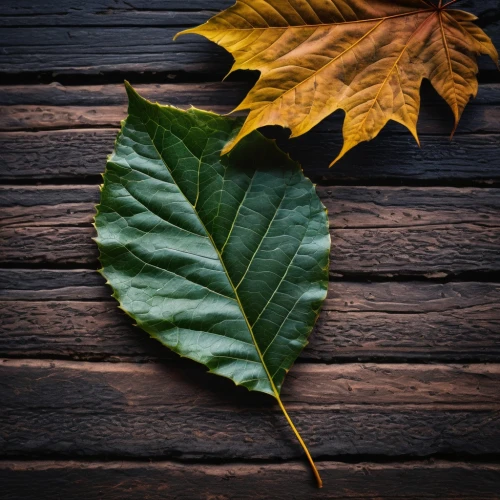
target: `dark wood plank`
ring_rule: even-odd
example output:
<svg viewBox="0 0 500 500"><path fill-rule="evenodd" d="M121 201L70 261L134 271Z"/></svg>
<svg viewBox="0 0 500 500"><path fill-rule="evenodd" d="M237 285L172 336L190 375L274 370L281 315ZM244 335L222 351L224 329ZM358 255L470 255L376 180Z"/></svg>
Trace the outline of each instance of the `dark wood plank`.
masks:
<svg viewBox="0 0 500 500"><path fill-rule="evenodd" d="M332 233L333 243L331 257L333 261L330 267L332 272L345 276L366 274L381 275L386 277L424 275L430 277L458 276L464 273L488 273L500 271L500 236L498 228L486 228L472 224L463 224L458 226L438 225L439 226L395 229L346 230ZM39 231L45 238L50 239L52 235ZM63 232L62 236L71 239L70 235ZM40 233L34 230L33 238ZM68 244L70 254L72 245Z"/></svg>
<svg viewBox="0 0 500 500"><path fill-rule="evenodd" d="M142 2L134 2L131 8L123 8L124 2L118 3L118 9L108 0L92 2L89 8L82 8L80 3L77 11L71 10L75 1L66 1L64 5L43 13L43 1L38 9L44 14L35 27L26 20L22 8L9 8L10 16L6 18L12 22L0 28L0 72L11 74L42 72L49 72L57 74L94 74L112 72L202 72L218 79L226 73L231 64L231 57L219 47L199 37L189 35L174 43L172 38L181 29L177 25L184 23L188 26L209 18L212 13L207 11L204 15L171 12L176 2L165 2L158 11L159 3L149 6ZM500 24L495 16L489 16L490 11L496 12L495 1L481 2L477 0L462 7L485 16L486 30L497 45L500 40ZM228 6L234 2L211 2L210 10ZM495 66L484 57L480 62L483 69L491 69ZM190 5L189 9L208 7L198 2ZM28 8L26 12L36 16L37 8ZM103 18L104 25L92 20L99 16ZM117 14L122 19L113 21L113 14ZM127 27L131 22L134 26Z"/></svg>
<svg viewBox="0 0 500 500"><path fill-rule="evenodd" d="M500 271L499 234L498 227L485 227L475 224L444 225L409 227L398 229L359 229L331 230L333 241L330 270L336 277L358 275L391 277L398 276L422 276L443 278L468 273L496 273ZM97 266L97 249L92 239L95 235L93 228L47 226L41 225L16 228L9 227L0 229L0 257L4 264L22 265L26 263L34 264Z"/></svg>
<svg viewBox="0 0 500 500"><path fill-rule="evenodd" d="M330 271L337 275L356 275L360 274L443 277L473 272L500 272L499 198L497 189L342 187L337 188L319 187L318 192L331 214L331 232L333 240ZM1 188L0 259L5 263L29 263L97 266L97 248L92 239L95 230L90 226L99 195L97 187L87 186L18 187Z"/></svg>
<svg viewBox="0 0 500 500"><path fill-rule="evenodd" d="M357 283L331 282L327 301L309 343L300 360L317 360L327 362L351 360L374 361L394 360L431 361L464 361L485 362L500 361L500 285L492 283L459 283L435 284L420 282L398 283ZM131 321L110 297L111 292L96 272L85 271L1 270L0 277L3 288L0 292L0 356L26 358L49 357L79 360L127 360L144 361L178 358L132 325Z"/></svg>
<svg viewBox="0 0 500 500"><path fill-rule="evenodd" d="M227 8L235 3L234 0L212 0L208 2L204 0L155 0L87 0L84 4L78 0L60 0L56 2L52 0L18 0L14 2L3 0L0 4L0 16L2 16L2 24L9 26L18 23L19 25L30 24L40 25L41 22L53 25L62 24L69 25L90 24L103 25L108 18L108 25L117 24L129 24L123 22L124 19L137 18L134 22L141 23L141 19L155 12L157 19L169 12L177 14L186 13L193 15L198 11L217 11ZM473 0L471 6L477 13L486 12L495 7L493 0L484 0L485 8L481 7L481 2ZM35 21L42 16L41 20ZM48 19L43 19L44 15Z"/></svg>
<svg viewBox="0 0 500 500"><path fill-rule="evenodd" d="M390 498L394 500L422 499L467 499L482 500L498 498L500 487L500 466L496 464L482 464L444 461L391 463L383 464L371 463L347 464L336 462L322 462L318 463L324 482L324 488L318 491L308 479L308 471L302 463L269 464L185 465L169 462L113 462L109 463L81 462L26 461L22 462L0 462L0 479L4 500L52 500L57 497L66 500L80 500L84 491L86 500L162 500L166 499L191 500L195 498L252 500L327 499L359 499Z"/></svg>
<svg viewBox="0 0 500 500"><path fill-rule="evenodd" d="M85 86L77 85L68 87L55 82L48 85L8 85L0 86L0 106L23 106L27 105L95 107L102 106L121 106L124 111L128 101L124 84L114 84ZM247 83L235 82L217 82L215 83L201 83L179 84L172 83L156 84L139 84L134 86L141 95L150 100L166 103L181 107L188 107L192 105L208 107L219 105L230 107L240 103L251 86ZM493 84L481 85L481 90L474 104L500 105L500 85ZM426 98L436 100L431 92Z"/></svg>
<svg viewBox="0 0 500 500"><path fill-rule="evenodd" d="M56 3L52 0L37 1L29 0L19 0L12 2L4 0L0 4L0 26L55 26L59 25L70 26L94 26L133 25L140 26L184 24L189 25L203 22L216 12L229 7L234 4L236 0L191 0L187 1L172 0L88 0L84 3L77 0L60 0ZM490 20L498 10L498 0L463 0L460 8L469 10L475 13L483 24L489 24Z"/></svg>
<svg viewBox="0 0 500 500"><path fill-rule="evenodd" d="M0 178L9 180L14 179L30 180L62 178L71 179L78 182L89 176L99 175L104 171L105 159L112 150L117 130L76 130L28 133L21 132L7 133L0 133Z"/></svg>
<svg viewBox="0 0 500 500"><path fill-rule="evenodd" d="M138 16L153 11L160 15L165 12L193 12L205 10L218 11L229 7L234 4L236 0L211 0L208 10L206 0L192 0L188 2L180 0L88 0L83 4L78 0L60 0L56 3L52 0L17 0L16 3L3 0L0 4L0 14L7 19L11 18L14 22L18 18L24 21L24 18L47 15L51 19L56 16L63 16L73 20L78 23L83 24L81 20L87 16L103 16L107 14L117 17L134 13ZM462 0L460 8L467 9L479 16L487 16L498 10L498 4L496 0ZM100 24L99 20L94 21Z"/></svg>
<svg viewBox="0 0 500 500"><path fill-rule="evenodd" d="M418 148L411 137L384 132L379 139L360 145L331 170L326 167L339 149L341 139L338 131L330 133L313 133L288 141L280 141L280 146L302 164L307 174L319 180L333 184L346 181L362 183L368 180L373 183L420 181L436 182L498 183L500 179L500 159L499 154L500 134L456 135L452 142L441 136L422 136L422 149ZM117 131L113 129L79 129L57 131L0 133L0 180L47 180L63 178L73 182L79 182L89 176L98 177L104 170L105 159L112 150Z"/></svg>
<svg viewBox="0 0 500 500"><path fill-rule="evenodd" d="M288 459L302 457L302 452L272 398L235 387L230 381L207 375L203 367L185 361L178 364L148 364L144 365L50 361L5 360L1 363L0 454L5 457L22 454L119 458L174 457L185 459ZM439 453L463 453L486 455L497 453L500 442L500 422L499 365L330 365L301 365L293 367L283 390L283 399L315 456L330 457L345 455L423 456Z"/></svg>
<svg viewBox="0 0 500 500"><path fill-rule="evenodd" d="M123 86L113 86L109 88L99 86L94 90L80 88L70 89L66 87L52 86L44 87L21 87L21 97L14 99L15 87L4 90L3 102L21 101L19 104L11 104L0 107L0 131L33 130L47 130L68 128L103 127L117 127L126 116L127 112ZM144 91L145 96L151 100L186 108L195 103L197 107L217 112L229 112L241 101L248 86L227 84L208 85L166 85L138 86L139 91ZM500 85L492 84L481 88L479 100L471 103L466 110L458 130L457 134L488 133L500 133L500 104ZM450 111L427 86L426 98L422 108L419 124L420 134L449 135L453 127L453 119ZM339 132L342 127L343 117L342 113L336 113L315 128L317 132ZM404 129L396 124L391 124L393 132L404 133ZM110 98L107 104L108 95L116 89L116 96ZM38 97L42 102L52 103L44 105L37 102ZM26 105L23 101L32 102Z"/></svg>
<svg viewBox="0 0 500 500"><path fill-rule="evenodd" d="M500 224L500 198L498 189L463 188L359 187L329 187L319 186L316 191L329 212L331 227L337 229L399 228L413 226L441 225L467 223L495 227ZM0 227L20 227L36 225L42 226L75 225L91 224L95 213L95 206L99 201L99 186L93 186L65 185L67 186L12 186L0 187L0 207L3 211L0 221Z"/></svg>
<svg viewBox="0 0 500 500"><path fill-rule="evenodd" d="M326 168L341 146L342 115L330 117L313 132L293 140L286 140L286 134L275 129L270 133L278 138L281 147L302 163L309 175L322 182L361 182L368 178L371 183L402 180L498 182L500 178L500 160L497 153L500 142L500 85L485 85L480 88L479 97L467 108L457 136L451 141L438 133L448 133L452 128L450 112L428 88L424 93L424 104L420 124L422 148L418 148L412 137L396 124L390 125L377 140L362 144L346 157L333 169ZM110 85L90 87L36 86L0 87L0 103L4 105L0 119L0 128L24 130L16 132L0 132L0 179L49 179L62 177L79 181L85 176L97 176L102 172L104 159L112 149L119 121L126 116L125 92L122 85ZM227 112L243 98L247 85L225 84L159 85L139 85L138 90L150 99L183 107L196 103L198 107ZM34 133L28 129L41 129Z"/></svg>
<svg viewBox="0 0 500 500"><path fill-rule="evenodd" d="M0 300L23 300L42 301L46 300L65 301L75 301L88 300L95 301L110 300L109 289L104 286L105 280L94 270L82 269L78 270L22 269L16 269L0 268Z"/></svg>
<svg viewBox="0 0 500 500"><path fill-rule="evenodd" d="M11 75L29 73L49 73L54 77L61 75L92 75L110 73L133 74L143 72L195 73L207 75L214 81L220 80L231 69L232 57L224 49L199 36L185 36L174 42L173 38L183 27L108 27L92 26L90 27L52 27L0 28L0 73Z"/></svg>
<svg viewBox="0 0 500 500"><path fill-rule="evenodd" d="M80 106L89 107L118 105L123 107L128 103L124 84L88 85L89 86L76 85L66 86L56 82L46 85L0 85L0 106L27 105L68 106ZM182 107L187 107L192 105L209 107L215 105L234 107L242 101L252 85L247 82L226 82L186 83L138 84L134 86L141 95L150 100ZM491 106L500 106L500 84L481 84L477 95L471 102L472 106L484 105ZM423 114L431 114L437 105L442 102L441 98L434 92L429 84L424 83L422 88Z"/></svg>
<svg viewBox="0 0 500 500"><path fill-rule="evenodd" d="M105 0L91 0L84 3L75 1L55 2L51 1L39 2L13 2L8 6L0 5L0 27L15 28L64 27L121 27L125 26L134 27L178 27L193 26L203 23L218 12L217 4L223 8L232 4L231 0L215 2L194 2L194 10L191 2L166 1L160 2L134 1L136 2Z"/></svg>

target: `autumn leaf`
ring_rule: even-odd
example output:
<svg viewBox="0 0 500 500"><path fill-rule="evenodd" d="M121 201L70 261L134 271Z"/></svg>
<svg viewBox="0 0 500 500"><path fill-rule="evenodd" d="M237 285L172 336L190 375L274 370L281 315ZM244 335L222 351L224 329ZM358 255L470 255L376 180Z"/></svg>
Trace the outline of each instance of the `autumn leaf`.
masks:
<svg viewBox="0 0 500 500"><path fill-rule="evenodd" d="M287 373L306 344L327 292L330 239L327 214L310 180L305 177L300 167L260 133L251 134L229 155L221 157L221 149L240 129L243 121L193 109L186 111L150 103L128 86L129 116L124 122L106 169L95 223L102 271L121 306L142 329L175 352L207 366L211 373L226 377L250 390L266 393L275 398L307 455L320 485L321 480L306 446L281 402L280 392Z"/></svg>
<svg viewBox="0 0 500 500"><path fill-rule="evenodd" d="M294 137L304 134L326 117L338 109L345 110L344 146L334 163L357 144L375 138L390 119L407 127L418 142L417 125L420 107L420 89L423 78L428 79L453 110L456 129L463 111L470 99L477 94L477 55L488 54L497 64L498 54L490 39L474 22L477 18L469 13L449 8L459 0L435 3L425 0L238 0L236 5L214 17L203 25L183 32L200 34L224 47L233 54L235 61L232 71L244 69L261 71L260 79L236 110L250 110L247 120L238 135L224 148L223 153L230 152L240 140L257 128L269 125L279 125L290 128Z"/></svg>

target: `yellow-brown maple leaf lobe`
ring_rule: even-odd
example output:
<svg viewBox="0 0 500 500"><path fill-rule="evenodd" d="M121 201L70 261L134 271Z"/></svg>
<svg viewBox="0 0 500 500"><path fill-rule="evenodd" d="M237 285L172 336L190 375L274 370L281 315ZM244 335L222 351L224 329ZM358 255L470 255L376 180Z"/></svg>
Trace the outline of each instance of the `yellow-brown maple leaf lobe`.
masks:
<svg viewBox="0 0 500 500"><path fill-rule="evenodd" d="M227 153L244 137L256 129L268 125L279 125L291 129L293 137L304 134L326 117L340 108L346 112L343 130L344 146L334 163L357 144L375 138L390 119L407 127L418 141L417 124L420 107L420 89L423 78L427 78L452 109L456 127L469 100L477 94L477 55L487 54L498 64L498 54L490 38L474 22L477 18L470 13L448 9L454 1L435 3L425 0L238 0L236 5L217 15L203 25L183 32L200 34L226 48L236 58L232 71L244 69L261 71L260 79L236 110L250 110L249 116L236 138L227 145L222 153Z"/></svg>

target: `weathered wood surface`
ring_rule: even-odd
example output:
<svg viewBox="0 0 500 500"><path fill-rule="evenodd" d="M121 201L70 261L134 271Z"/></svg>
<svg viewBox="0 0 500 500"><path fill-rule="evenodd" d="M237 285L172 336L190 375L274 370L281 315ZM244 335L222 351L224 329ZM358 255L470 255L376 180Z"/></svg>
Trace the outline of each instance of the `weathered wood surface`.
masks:
<svg viewBox="0 0 500 500"><path fill-rule="evenodd" d="M5 457L23 454L68 456L148 458L153 457L192 459L290 459L302 456L302 452L272 398L246 391L221 378L207 376L204 369L186 361L181 364L149 364L143 365L49 361L4 360L1 364L0 454ZM499 365L374 365L345 364L341 365L296 365L290 373L283 394L283 400L317 456L330 457L350 455L421 456L437 453L496 454L500 445L500 369Z"/></svg>
<svg viewBox="0 0 500 500"><path fill-rule="evenodd" d="M319 187L318 191L331 216L332 249L330 271L338 275L420 275L441 277L474 272L500 272L500 197L497 189L342 187L337 188ZM85 186L25 187L15 186L1 189L2 197L0 204L0 256L5 263L29 263L97 266L97 249L92 239L94 232L91 224L99 194L98 187Z"/></svg>
<svg viewBox="0 0 500 500"><path fill-rule="evenodd" d="M326 168L340 147L342 114L338 114L328 119L312 133L289 141L285 133L271 132L280 139L280 146L301 162L308 174L323 182L384 182L388 180L435 181L498 182L500 178L500 159L498 155L500 112L500 85L482 85L478 97L467 109L455 138L450 142L449 133L452 128L451 113L428 88L424 95L424 104L420 125L422 148L418 148L412 137L397 125L391 125L377 140L363 144L352 152L333 169ZM90 87L66 87L59 85L0 87L0 136L0 179L72 179L78 183L84 176L99 176L103 168L103 160L112 149L119 122L126 114L126 99L123 85L109 85ZM193 104L205 109L228 111L240 102L248 86L244 84L226 84L139 85L138 90L150 99L183 107Z"/></svg>
<svg viewBox="0 0 500 500"><path fill-rule="evenodd" d="M142 499L315 498L473 499L499 498L500 469L496 463L500 446L500 228L500 154L500 84L481 85L478 97L467 108L455 139L450 143L451 113L426 83L423 88L423 114L419 123L422 150L402 127L390 125L378 139L353 150L334 170L326 167L340 147L342 114L331 117L307 135L287 142L285 131L267 130L321 185L319 192L330 213L333 242L330 294L310 343L291 372L283 393L286 403L316 458L363 462L358 464L319 461L326 488L317 493L302 462L269 463L302 458L302 452L272 399L237 388L229 381L206 375L204 368L174 356L138 329L117 308L96 269L98 265L90 225L98 197L97 184L127 106L123 85L86 85L89 81L111 82L156 80L170 84L137 85L140 92L154 101L226 112L240 102L255 75L239 73L244 82L221 81L232 61L223 49L195 35L172 41L172 35L184 27L200 23L234 0L122 0L0 1L0 82L21 84L0 86L0 181L12 184L0 188L0 357L0 389L0 497L10 500ZM497 0L463 0L459 7L479 14L480 24L500 47L500 9ZM485 70L481 81L500 82L498 72ZM26 85L53 78L71 85ZM453 461L420 461L436 455ZM493 67L484 57L480 60L482 71ZM408 184L426 188L382 187ZM339 183L374 187L339 187ZM148 463L151 458L176 461ZM455 461L474 456L474 463Z"/></svg>
<svg viewBox="0 0 500 500"><path fill-rule="evenodd" d="M442 499L446 500L467 499L480 500L497 496L500 482L500 466L496 464L468 464L461 462L452 463L441 461L409 463L394 463L380 464L365 462L353 465L336 462L320 462L318 465L326 484L336 486L317 491L307 480L307 470L302 463L288 463L284 465L233 464L229 465L186 465L170 462L114 462L99 464L81 462L27 461L23 462L0 462L0 481L2 485L2 499L7 500L51 500L55 498L67 500L81 500L83 491L87 500L163 500L167 498L179 500L206 499L270 500L333 499L362 499L389 498L394 500L423 499Z"/></svg>
<svg viewBox="0 0 500 500"><path fill-rule="evenodd" d="M48 85L0 85L0 106L42 105L51 106L81 106L85 107L108 106L121 106L125 112L128 100L123 83L90 86L74 85L68 86L55 82ZM240 103L251 86L249 82L231 82L227 82L140 84L134 85L138 92L149 100L163 102L178 106L185 107L192 105L209 107L218 105L230 108ZM477 96L471 100L471 106L500 106L500 84L481 84ZM435 107L443 102L428 83L424 83L422 88L424 102L422 111L424 115L429 114L434 114ZM446 110L446 104L441 108Z"/></svg>
<svg viewBox="0 0 500 500"><path fill-rule="evenodd" d="M71 74L85 75L92 74L117 73L124 74L146 72L167 72L175 74L182 73L188 68L190 73L203 73L209 80L218 81L223 77L231 66L231 56L223 49L200 37L185 36L174 42L173 38L183 27L118 27L77 27L2 27L0 31L0 74L44 73L49 72L55 76Z"/></svg>
<svg viewBox="0 0 500 500"><path fill-rule="evenodd" d="M3 25L0 30L0 72L8 74L47 72L54 74L89 74L125 72L162 72L183 73L188 68L191 73L202 73L211 78L220 79L231 65L231 56L221 48L198 36L188 35L173 43L173 37L183 27L206 21L214 13L174 12L176 2L155 3L156 7L149 6L149 2L117 3L108 2L90 2L89 8L75 7L72 1L65 2L55 11L43 11L43 1L38 9L28 8L25 16L22 7L8 7ZM494 0L478 1L463 2L462 7L480 15L484 14L485 29L495 42L500 42L500 24L496 18L487 14L498 6ZM210 7L212 11L232 5L233 1L211 2ZM37 15L37 11L45 17L33 26L27 18ZM485 58L481 58L480 64L483 69L493 69L494 65ZM192 11L203 6L197 1L187 8Z"/></svg>
<svg viewBox="0 0 500 500"><path fill-rule="evenodd" d="M99 26L143 25L147 26L156 25L164 26L174 22L176 18L183 19L185 24L194 24L200 22L195 16L204 16L203 21L209 16L234 4L236 0L212 0L208 3L204 0L90 0L83 3L78 0L59 0L57 3L49 0L18 0L14 2L4 0L0 1L0 26L37 26L44 25L51 26L62 25L66 26L70 25ZM498 7L497 0L466 0L461 3L461 8L473 11L480 19L480 24L488 26L494 19L495 11Z"/></svg>
<svg viewBox="0 0 500 500"><path fill-rule="evenodd" d="M122 115L125 115L128 102L124 84L116 84L85 86L78 85L72 86L67 86L57 83L47 85L30 85L0 86L0 106L22 106L31 105L83 107L118 106ZM171 83L157 84L139 84L134 86L139 93L147 99L182 107L188 107L194 105L208 109L214 106L222 106L228 108L235 106L244 98L245 94L251 87L248 83L234 82L218 82L214 83L200 83L178 84ZM495 84L481 86L481 92L474 101L477 104L500 104L500 86ZM75 125L71 120L67 125ZM2 108L5 112L9 108ZM114 120L113 125L119 123ZM43 119L39 117L40 123Z"/></svg>
<svg viewBox="0 0 500 500"><path fill-rule="evenodd" d="M9 103L13 101L11 88L2 87L3 93L0 121L0 131L24 130L44 130L81 127L117 127L126 114L127 108L123 85L99 86L94 90L53 86L35 86L24 87L23 99L17 98L18 103ZM246 84L219 83L215 84L161 85L136 86L149 99L188 108L194 103L200 108L220 112L229 112L242 100L248 87ZM480 86L478 100L473 100L467 108L457 133L475 133L482 132L495 133L499 131L498 118L500 111L500 84ZM424 134L440 134L449 135L453 125L453 119L451 113L430 88L427 86L419 124L419 131ZM315 131L324 132L338 131L343 121L342 113L337 113L319 124ZM37 102L38 98L47 105L42 105ZM395 129L405 133L403 128Z"/></svg>
<svg viewBox="0 0 500 500"><path fill-rule="evenodd" d="M396 283L359 283L331 282L328 297L310 343L300 357L301 361L317 361L330 362L350 360L476 361L500 361L500 285L493 283L460 283L434 284L422 282ZM26 358L66 358L78 360L128 360L143 361L178 358L131 324L130 320L118 308L102 278L92 271L45 271L1 270L0 275L0 330L0 356Z"/></svg>
<svg viewBox="0 0 500 500"><path fill-rule="evenodd" d="M307 174L322 182L336 183L341 182L359 182L382 183L396 181L400 183L420 181L437 182L498 183L500 179L500 159L498 154L499 134L484 134L458 135L450 142L446 136L422 136L422 149L416 147L413 138L384 132L377 140L363 144L354 150L334 168L328 170L327 166L340 146L339 131L301 137L288 142L280 141L280 145L302 164ZM77 129L37 132L0 132L0 180L46 181L64 179L72 183L99 176L103 171L106 156L110 153L117 133L116 129Z"/></svg>
<svg viewBox="0 0 500 500"><path fill-rule="evenodd" d="M57 2L45 1L22 0L14 2L4 1L0 3L0 27L52 27L56 26L87 27L147 27L154 26L163 27L190 26L202 23L219 11L235 3L231 0L212 0L208 2L200 0L181 1L177 0L137 0L131 1L119 0L89 0L83 2L72 0L65 0ZM481 10L484 16L487 16L488 10L475 6Z"/></svg>
<svg viewBox="0 0 500 500"><path fill-rule="evenodd" d="M126 116L126 105L119 106L105 105L97 107L71 106L12 105L0 108L0 131L12 131L23 130L34 131L77 127L86 128L117 127ZM479 105L475 108L472 103L465 113L466 119L462 120L457 133L499 133L500 106L487 106ZM450 114L434 113L429 109L428 113L423 112L419 126L419 130L425 134L449 134L453 127ZM336 113L317 126L317 132L329 132L341 130L343 115ZM228 113L237 105L225 104L221 99L217 104L213 103L209 105L197 104L198 107L219 113ZM169 100L163 100L167 105Z"/></svg>
<svg viewBox="0 0 500 500"><path fill-rule="evenodd" d="M427 188L399 187L337 187L319 186L316 191L328 210L330 217L330 227L334 229L355 229L416 227L432 225L475 224L497 228L500 224L500 198L498 189L474 188ZM35 225L46 226L91 224L95 212L95 206L99 201L99 186L65 185L63 186L10 186L0 187L0 204L1 214L0 227L21 227ZM75 214L68 214L68 209L75 210Z"/></svg>

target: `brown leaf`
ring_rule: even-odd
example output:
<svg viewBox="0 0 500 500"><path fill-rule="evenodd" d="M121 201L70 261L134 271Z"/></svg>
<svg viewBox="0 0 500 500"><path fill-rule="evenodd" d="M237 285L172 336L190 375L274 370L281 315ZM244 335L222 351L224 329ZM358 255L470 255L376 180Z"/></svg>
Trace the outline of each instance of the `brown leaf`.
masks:
<svg viewBox="0 0 500 500"><path fill-rule="evenodd" d="M233 54L235 61L232 71L240 69L260 70L260 79L236 110L250 109L248 118L237 137L222 152L227 153L244 137L256 129L268 125L279 125L290 128L294 137L305 133L337 109L343 109L346 114L343 131L344 146L335 162L358 143L375 138L390 119L405 125L418 141L417 124L420 107L420 89L423 78L427 78L452 109L455 119L455 129L470 98L476 95L478 88L476 59L479 54L488 54L497 64L498 54L489 37L474 22L477 18L469 13L448 8L458 0L434 4L426 0L238 0L236 5L217 15L203 25L183 32L200 34L224 47Z"/></svg>

